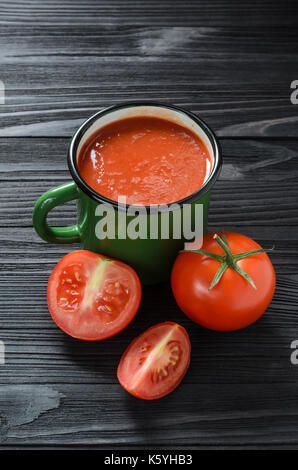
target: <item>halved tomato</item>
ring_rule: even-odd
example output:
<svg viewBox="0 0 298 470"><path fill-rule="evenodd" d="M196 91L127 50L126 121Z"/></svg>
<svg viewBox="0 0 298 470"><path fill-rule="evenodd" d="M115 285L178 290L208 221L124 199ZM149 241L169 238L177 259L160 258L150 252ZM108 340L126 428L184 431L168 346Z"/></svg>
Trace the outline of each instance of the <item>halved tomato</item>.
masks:
<svg viewBox="0 0 298 470"><path fill-rule="evenodd" d="M47 293L48 306L51 316L58 327L71 336L80 339L93 341L107 338L116 334L125 328L134 317L139 307L141 298L141 286L139 278L132 268L120 261L84 250L71 252L62 258L55 267L49 279Z"/></svg>
<svg viewBox="0 0 298 470"><path fill-rule="evenodd" d="M169 322L154 325L134 340L125 351L120 361L117 372L117 376L120 383L128 392L137 397L147 400L151 400L163 397L175 389L179 384L183 378L189 366L191 346L188 334L184 328L177 323Z"/></svg>

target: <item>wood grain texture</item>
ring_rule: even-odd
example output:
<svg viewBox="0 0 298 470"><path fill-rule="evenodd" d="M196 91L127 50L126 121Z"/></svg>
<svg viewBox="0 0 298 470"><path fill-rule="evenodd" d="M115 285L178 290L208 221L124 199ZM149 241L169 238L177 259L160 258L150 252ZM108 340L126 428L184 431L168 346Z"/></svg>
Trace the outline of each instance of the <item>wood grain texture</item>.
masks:
<svg viewBox="0 0 298 470"><path fill-rule="evenodd" d="M178 0L88 0L0 1L0 79L6 84L5 105L0 105L0 340L5 343L6 363L0 366L0 444L2 448L38 446L44 447L141 448L298 448L298 412L297 405L298 367L290 364L291 342L298 338L298 144L297 107L290 103L290 83L298 78L298 2L294 1L189 0L185 3ZM141 307L134 321L120 334L104 342L94 343L79 342L63 334L52 322L46 306L46 284L51 271L60 258L78 245L50 245L38 238L33 229L31 219L34 202L47 189L70 179L66 163L66 152L70 137L84 119L103 107L133 99L161 101L179 105L201 115L221 139L225 164L211 196L209 230L235 230L252 237L265 247L276 246L271 258L277 271L277 288L273 301L265 314L257 323L242 331L224 334L206 330L189 321L177 307L168 284L144 288ZM130 396L117 383L116 368L122 353L132 339L153 324L165 320L178 321L190 332L192 346L191 367L181 386L173 393L160 401L145 403ZM69 203L54 210L48 219L52 225L72 224L75 219L75 203Z"/></svg>
<svg viewBox="0 0 298 470"><path fill-rule="evenodd" d="M275 243L276 248L271 257L277 272L277 290L273 301L263 318L254 325L242 331L224 334L208 331L194 324L183 315L176 305L168 284L144 288L141 308L135 320L121 334L103 343L84 343L67 337L53 324L46 307L46 286L48 277L55 263L66 253L78 245L63 246L46 244L33 232L31 217L33 203L44 190L69 179L65 156L69 138L2 138L0 144L0 337L6 347L6 365L0 367L0 437L2 446L35 445L87 445L105 447L184 446L194 448L221 446L287 445L298 446L297 430L297 367L290 363L291 342L298 337L297 309L298 303L298 275L297 206L298 198L297 141L277 140L225 139L221 141L224 158L223 170L213 191L210 213L210 230L227 229L243 232L268 247ZM180 388L170 396L158 402L149 404L133 399L120 388L115 373L119 359L125 348L134 337L153 324L165 320L177 321L186 327L191 336L192 348L191 367ZM75 207L70 204L57 209L50 218L52 224L73 223Z"/></svg>
<svg viewBox="0 0 298 470"><path fill-rule="evenodd" d="M43 443L61 445L61 442L74 445L83 444L99 447L113 444L127 448L131 445L146 445L157 446L166 445L172 449L176 446L186 445L195 448L200 445L252 445L261 443L279 445L282 440L292 445L296 443L297 417L297 403L290 385L286 384L279 387L272 385L242 384L234 386L218 384L213 387L204 384L190 385L185 384L165 400L145 403L136 400L127 394L116 385L96 385L73 384L50 386L5 386L1 388L0 402L8 395L15 408L2 417L2 444L39 444ZM231 390L235 398L231 401ZM281 403L287 404L281 410ZM67 415L67 420L62 418Z"/></svg>
<svg viewBox="0 0 298 470"><path fill-rule="evenodd" d="M100 109L120 102L134 100L151 100L177 104L198 114L221 136L236 136L258 137L263 136L298 137L297 105L293 105L290 100L292 91L289 84L298 77L297 51L298 47L297 27L272 26L269 20L262 26L229 25L216 26L211 17L201 26L178 26L164 20L165 26L129 24L121 22L115 26L99 25L95 22L89 23L87 17L79 24L70 21L66 24L51 22L50 9L43 9L48 15L48 21L44 24L37 20L32 24L29 15L20 28L10 21L0 24L0 78L6 86L5 103L0 110L0 136L70 136L85 119ZM67 4L61 13L66 14L71 9ZM193 15L200 16L195 7ZM73 11L79 16L79 7ZM179 7L175 14L178 19Z"/></svg>
<svg viewBox="0 0 298 470"><path fill-rule="evenodd" d="M46 0L42 2L38 0L30 0L26 2L22 0L5 1L1 0L0 5L0 24L11 24L21 28L25 24L33 25L39 24L45 26L58 24L64 27L70 23L79 26L83 24L101 27L105 25L115 26L121 24L136 25L140 24L175 25L189 25L202 26L211 21L217 26L241 24L252 26L270 24L274 26L288 26L297 24L297 17L298 9L296 0L285 0L281 3L265 0L261 3L257 0L244 3L234 0L188 0L183 3L179 0L96 0L83 1L79 0Z"/></svg>

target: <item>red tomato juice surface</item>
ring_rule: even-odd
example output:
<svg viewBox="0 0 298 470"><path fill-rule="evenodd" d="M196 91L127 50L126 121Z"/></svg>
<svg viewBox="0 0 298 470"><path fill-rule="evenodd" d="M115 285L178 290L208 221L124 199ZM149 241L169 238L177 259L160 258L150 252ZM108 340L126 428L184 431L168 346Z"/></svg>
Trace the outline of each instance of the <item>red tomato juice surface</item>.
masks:
<svg viewBox="0 0 298 470"><path fill-rule="evenodd" d="M190 130L170 121L154 117L134 117L124 119L107 125L90 136L81 149L78 160L78 170L87 184L99 194L117 202L119 197L126 196L126 203L135 205L168 204L178 201L197 191L208 177L212 166L211 158L205 144Z"/></svg>

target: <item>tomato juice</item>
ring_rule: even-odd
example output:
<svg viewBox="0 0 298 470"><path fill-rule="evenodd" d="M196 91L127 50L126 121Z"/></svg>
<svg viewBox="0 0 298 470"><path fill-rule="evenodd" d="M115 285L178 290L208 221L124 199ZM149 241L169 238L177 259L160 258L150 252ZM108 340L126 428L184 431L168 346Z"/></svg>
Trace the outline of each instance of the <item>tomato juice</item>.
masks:
<svg viewBox="0 0 298 470"><path fill-rule="evenodd" d="M198 191L210 175L212 168L212 161L207 148L203 141L191 130L176 123L156 117L141 116L122 119L107 125L98 130L87 139L80 150L77 163L79 172L87 184L99 194L114 201L118 201L119 197L126 196L126 204L145 205L168 204L179 201Z"/></svg>

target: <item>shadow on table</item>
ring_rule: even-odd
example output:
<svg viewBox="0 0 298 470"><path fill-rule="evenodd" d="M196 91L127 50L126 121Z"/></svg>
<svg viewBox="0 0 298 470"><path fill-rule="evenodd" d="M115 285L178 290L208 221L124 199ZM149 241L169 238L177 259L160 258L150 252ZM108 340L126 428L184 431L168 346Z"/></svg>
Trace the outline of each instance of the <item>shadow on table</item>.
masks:
<svg viewBox="0 0 298 470"><path fill-rule="evenodd" d="M252 326L236 332L215 332L204 329L190 321L178 308L167 285L144 288L142 305L135 319L125 330L118 335L105 341L93 343L77 341L70 338L65 339L64 346L77 374L87 383L109 384L113 385L113 394L105 406L119 414L123 427L123 438L126 443L163 445L167 444L190 443L193 438L197 443L201 439L208 441L210 437L221 439L226 435L234 435L236 440L244 434L252 435L256 432L268 432L274 428L274 420L284 414L286 418L291 419L283 410L283 397L296 396L296 386L290 386L288 382L293 379L290 361L289 340L283 333L275 316L280 314L274 301L264 316ZM192 356L189 370L180 386L169 395L159 400L151 401L143 401L130 395L117 384L116 372L121 356L131 340L152 325L167 320L180 322L189 333L192 346Z"/></svg>
<svg viewBox="0 0 298 470"><path fill-rule="evenodd" d="M162 284L157 286L149 286L143 287L142 300L140 308L132 322L121 332L115 336L102 341L94 342L82 341L74 339L65 335L62 346L65 350L64 356L68 358L70 363L87 381L99 379L106 383L110 382L114 383L117 382L116 373L117 367L123 353L133 339L147 329L155 324L165 321L176 321L182 323L186 318L176 305L173 297L171 293L170 286L166 284Z"/></svg>
<svg viewBox="0 0 298 470"><path fill-rule="evenodd" d="M267 433L277 429L278 425L284 421L284 426L291 419L297 422L292 412L286 411L286 401L289 396L296 397L296 385L288 385L289 374L293 374L289 358L289 351L285 349L285 342L280 330L272 324L272 312L268 311L265 317L254 325L238 332L224 333L212 332L193 325L190 333L193 350L190 368L181 385L169 395L159 400L151 401L143 401L123 393L123 403L130 425L135 430L132 439L137 439L134 443L166 445L196 442L200 443L202 439L209 443L211 437L221 439L234 435L234 442L243 439L244 434L250 436L252 441L257 433Z"/></svg>

